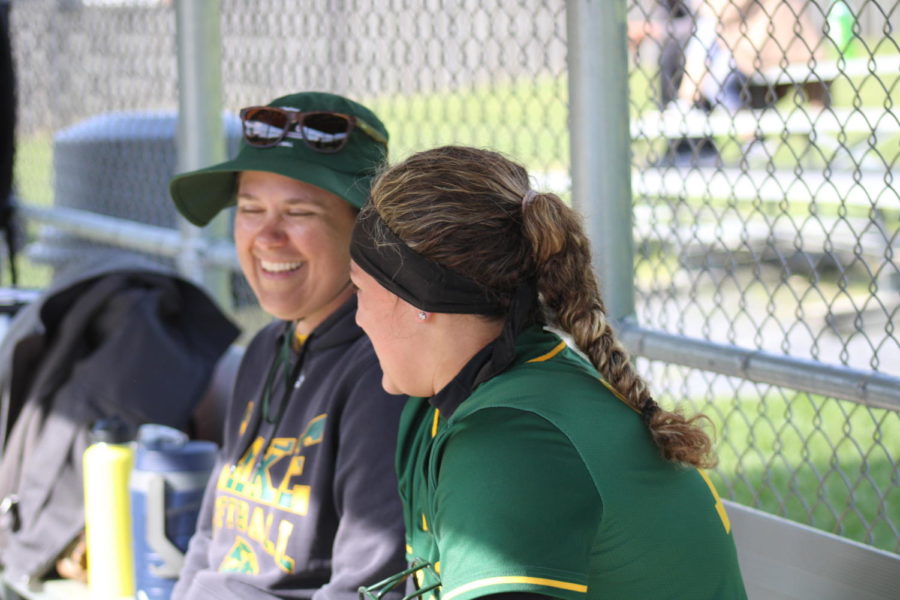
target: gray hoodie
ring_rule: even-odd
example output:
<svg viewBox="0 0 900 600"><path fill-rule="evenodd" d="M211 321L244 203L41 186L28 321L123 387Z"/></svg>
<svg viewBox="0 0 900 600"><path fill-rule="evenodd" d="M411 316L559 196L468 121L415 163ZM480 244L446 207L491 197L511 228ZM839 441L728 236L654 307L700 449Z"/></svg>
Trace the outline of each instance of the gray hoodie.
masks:
<svg viewBox="0 0 900 600"><path fill-rule="evenodd" d="M300 362L288 384L292 389L283 405L287 370L274 375L269 411L273 424L263 418L262 399L266 378L291 324L279 320L265 328L250 342L240 367L226 422L223 448L206 492L196 534L192 539L173 600L212 600L270 598L314 598L318 600L357 600L357 588L398 572L405 567L403 522L393 462L399 416L404 399L386 394L381 387L381 372L370 342L355 323L355 296L315 329L293 360Z"/></svg>

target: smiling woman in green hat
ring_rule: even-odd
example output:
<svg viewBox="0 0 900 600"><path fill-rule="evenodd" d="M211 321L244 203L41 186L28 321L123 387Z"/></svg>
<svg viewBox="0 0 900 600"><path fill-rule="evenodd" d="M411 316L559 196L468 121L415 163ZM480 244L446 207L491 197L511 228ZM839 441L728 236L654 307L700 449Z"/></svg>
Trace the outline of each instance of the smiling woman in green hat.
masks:
<svg viewBox="0 0 900 600"><path fill-rule="evenodd" d="M243 143L236 159L175 177L169 187L178 210L191 222L202 227L227 206L235 206L234 239L241 267L262 308L276 319L255 336L246 349L228 410L219 460L204 496L202 512L173 599L284 598L356 599L358 587L404 567L403 525L393 465L394 448L402 400L381 390L381 372L369 341L355 323L356 301L349 280L349 242L356 215L367 197L372 177L387 157L387 130L374 114L360 104L333 94L306 92L278 98L269 105L242 109Z"/></svg>

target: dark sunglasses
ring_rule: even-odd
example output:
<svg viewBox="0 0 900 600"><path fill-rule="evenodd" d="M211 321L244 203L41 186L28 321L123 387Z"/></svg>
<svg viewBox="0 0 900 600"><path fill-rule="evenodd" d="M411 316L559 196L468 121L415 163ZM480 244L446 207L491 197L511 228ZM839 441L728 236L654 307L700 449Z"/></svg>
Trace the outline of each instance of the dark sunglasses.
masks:
<svg viewBox="0 0 900 600"><path fill-rule="evenodd" d="M308 148L320 153L337 153L345 147L354 128L357 128L377 142L386 146L388 140L371 125L357 117L336 112L318 111L303 112L295 109L265 106L254 106L241 109L240 116L242 121L244 138L249 145L259 148L268 148L276 146L287 137L302 139Z"/></svg>
<svg viewBox="0 0 900 600"><path fill-rule="evenodd" d="M429 563L415 560L409 568L370 586L363 586L358 589L359 595L359 600L383 600L384 596L396 588L411 575L415 578L419 571L428 571L437 582L441 581L433 566ZM431 584L420 588L417 581L416 590L405 596L400 600L409 600L420 599L430 592L442 586L440 583Z"/></svg>

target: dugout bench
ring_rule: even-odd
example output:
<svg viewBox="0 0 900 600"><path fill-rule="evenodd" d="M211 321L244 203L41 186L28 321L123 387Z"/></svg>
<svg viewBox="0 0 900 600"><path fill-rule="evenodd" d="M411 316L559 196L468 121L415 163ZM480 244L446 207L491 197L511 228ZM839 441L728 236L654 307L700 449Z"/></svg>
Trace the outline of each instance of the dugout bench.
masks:
<svg viewBox="0 0 900 600"><path fill-rule="evenodd" d="M900 555L890 553L744 506L723 500L732 524L742 571L750 600L893 600L900 589ZM33 590L3 582L1 600L92 600L84 584L66 580L53 580L44 583L42 589Z"/></svg>
<svg viewBox="0 0 900 600"><path fill-rule="evenodd" d="M740 563L750 600L892 600L900 589L900 555L890 553L723 499L733 528ZM199 434L215 437L220 430L224 416L224 405L234 381L243 351L240 347L232 346L220 360L206 394L196 410L197 420L208 428ZM84 584L73 580L55 579L32 585L9 581L0 572L0 600L93 600Z"/></svg>

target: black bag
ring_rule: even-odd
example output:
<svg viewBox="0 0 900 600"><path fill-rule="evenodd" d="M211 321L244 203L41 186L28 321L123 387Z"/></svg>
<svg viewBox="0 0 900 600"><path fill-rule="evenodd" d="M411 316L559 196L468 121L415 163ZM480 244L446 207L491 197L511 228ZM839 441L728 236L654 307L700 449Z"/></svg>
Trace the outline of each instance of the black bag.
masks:
<svg viewBox="0 0 900 600"><path fill-rule="evenodd" d="M84 525L81 457L88 444L89 426L99 418L116 414L135 427L148 422L160 423L187 430L194 408L205 391L217 361L237 336L238 330L203 292L186 281L155 267L151 269L115 269L89 274L57 287L19 313L0 349L0 449L0 510L6 510L0 521L0 558L7 578L23 583L33 582L51 571L58 556L78 537Z"/></svg>

